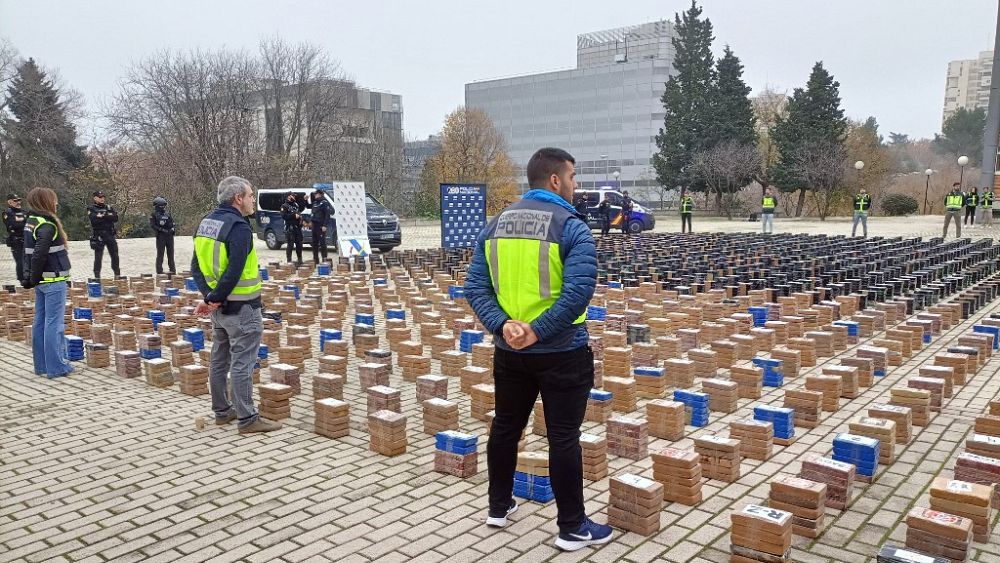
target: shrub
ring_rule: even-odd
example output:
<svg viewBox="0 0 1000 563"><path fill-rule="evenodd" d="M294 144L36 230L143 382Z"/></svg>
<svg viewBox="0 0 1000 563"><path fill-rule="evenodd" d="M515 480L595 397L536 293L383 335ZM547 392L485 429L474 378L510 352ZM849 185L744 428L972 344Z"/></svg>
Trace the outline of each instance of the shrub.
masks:
<svg viewBox="0 0 1000 563"><path fill-rule="evenodd" d="M915 213L919 210L919 205L916 199L910 196L903 194L890 194L883 199L881 204L881 208L884 214L888 216L902 216Z"/></svg>

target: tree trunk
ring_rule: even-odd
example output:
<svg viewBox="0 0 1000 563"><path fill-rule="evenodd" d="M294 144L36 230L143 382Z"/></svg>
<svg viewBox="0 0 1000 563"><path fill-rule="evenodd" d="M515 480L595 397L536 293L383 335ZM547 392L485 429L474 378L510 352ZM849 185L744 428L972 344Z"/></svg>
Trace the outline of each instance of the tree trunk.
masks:
<svg viewBox="0 0 1000 563"><path fill-rule="evenodd" d="M795 217L801 217L805 201L806 195L806 188L802 187L804 188L800 188L799 196L796 208Z"/></svg>
<svg viewBox="0 0 1000 563"><path fill-rule="evenodd" d="M716 204L715 202L717 212L721 215L723 211L722 204L722 190L716 190Z"/></svg>

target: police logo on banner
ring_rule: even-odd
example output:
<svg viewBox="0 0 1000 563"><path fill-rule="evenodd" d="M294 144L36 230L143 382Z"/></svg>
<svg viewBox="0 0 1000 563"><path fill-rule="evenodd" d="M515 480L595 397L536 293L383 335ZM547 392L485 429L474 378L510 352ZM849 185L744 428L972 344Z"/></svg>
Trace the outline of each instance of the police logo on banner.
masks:
<svg viewBox="0 0 1000 563"><path fill-rule="evenodd" d="M441 196L441 246L446 249L453 248L469 248L473 247L479 234L486 226L486 184L440 184Z"/></svg>

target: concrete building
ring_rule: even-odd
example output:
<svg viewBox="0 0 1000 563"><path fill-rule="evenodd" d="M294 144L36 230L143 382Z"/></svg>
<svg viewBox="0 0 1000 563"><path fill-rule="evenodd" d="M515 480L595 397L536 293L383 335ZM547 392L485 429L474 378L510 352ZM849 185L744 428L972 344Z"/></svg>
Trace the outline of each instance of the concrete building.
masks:
<svg viewBox="0 0 1000 563"><path fill-rule="evenodd" d="M993 63L993 51L981 51L977 59L951 61L948 65L942 123L952 115L960 108L971 110L988 107Z"/></svg>
<svg viewBox="0 0 1000 563"><path fill-rule="evenodd" d="M474 82L465 86L465 106L484 110L506 139L511 157L518 169L522 190L527 188L524 168L532 153L540 147L554 146L566 149L577 158L577 180L581 187L615 186L614 172L619 172L618 185L640 201L660 201L659 191L650 159L657 150L655 137L663 124L664 110L660 100L672 67L674 52L671 42L674 32L672 22L663 20L584 34L577 36L577 67L573 69Z"/></svg>

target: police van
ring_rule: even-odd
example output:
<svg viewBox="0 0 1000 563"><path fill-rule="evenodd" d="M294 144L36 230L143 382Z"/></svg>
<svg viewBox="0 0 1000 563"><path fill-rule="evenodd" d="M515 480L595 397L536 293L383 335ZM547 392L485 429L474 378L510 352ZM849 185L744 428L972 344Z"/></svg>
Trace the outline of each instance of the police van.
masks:
<svg viewBox="0 0 1000 563"><path fill-rule="evenodd" d="M263 188L257 191L257 211L255 215L257 237L265 241L267 247L273 250L280 249L286 241L284 222L281 216L280 209L289 192L295 194L298 205L302 208L303 244L311 244L312 237L311 210L306 202L311 201L311 194L317 189L322 190L330 207L335 210L333 199L333 185L324 184L314 184L312 188L303 187L283 188ZM372 195L366 194L366 211L368 223L368 236L371 248L386 252L401 244L401 230L398 216L388 209ZM336 247L337 235L336 216L335 212L327 227L327 245Z"/></svg>
<svg viewBox="0 0 1000 563"><path fill-rule="evenodd" d="M652 213L637 202L632 201L632 211L627 218L623 217L621 212L624 195L616 189L608 187L592 189L579 189L575 191L573 203L575 208L581 200L587 202L587 222L591 229L600 229L602 225L602 219L599 213L598 207L603 201L607 200L611 208L610 216L611 220L611 228L620 230L623 221L627 221L629 233L638 233L651 230L655 227L655 219Z"/></svg>

